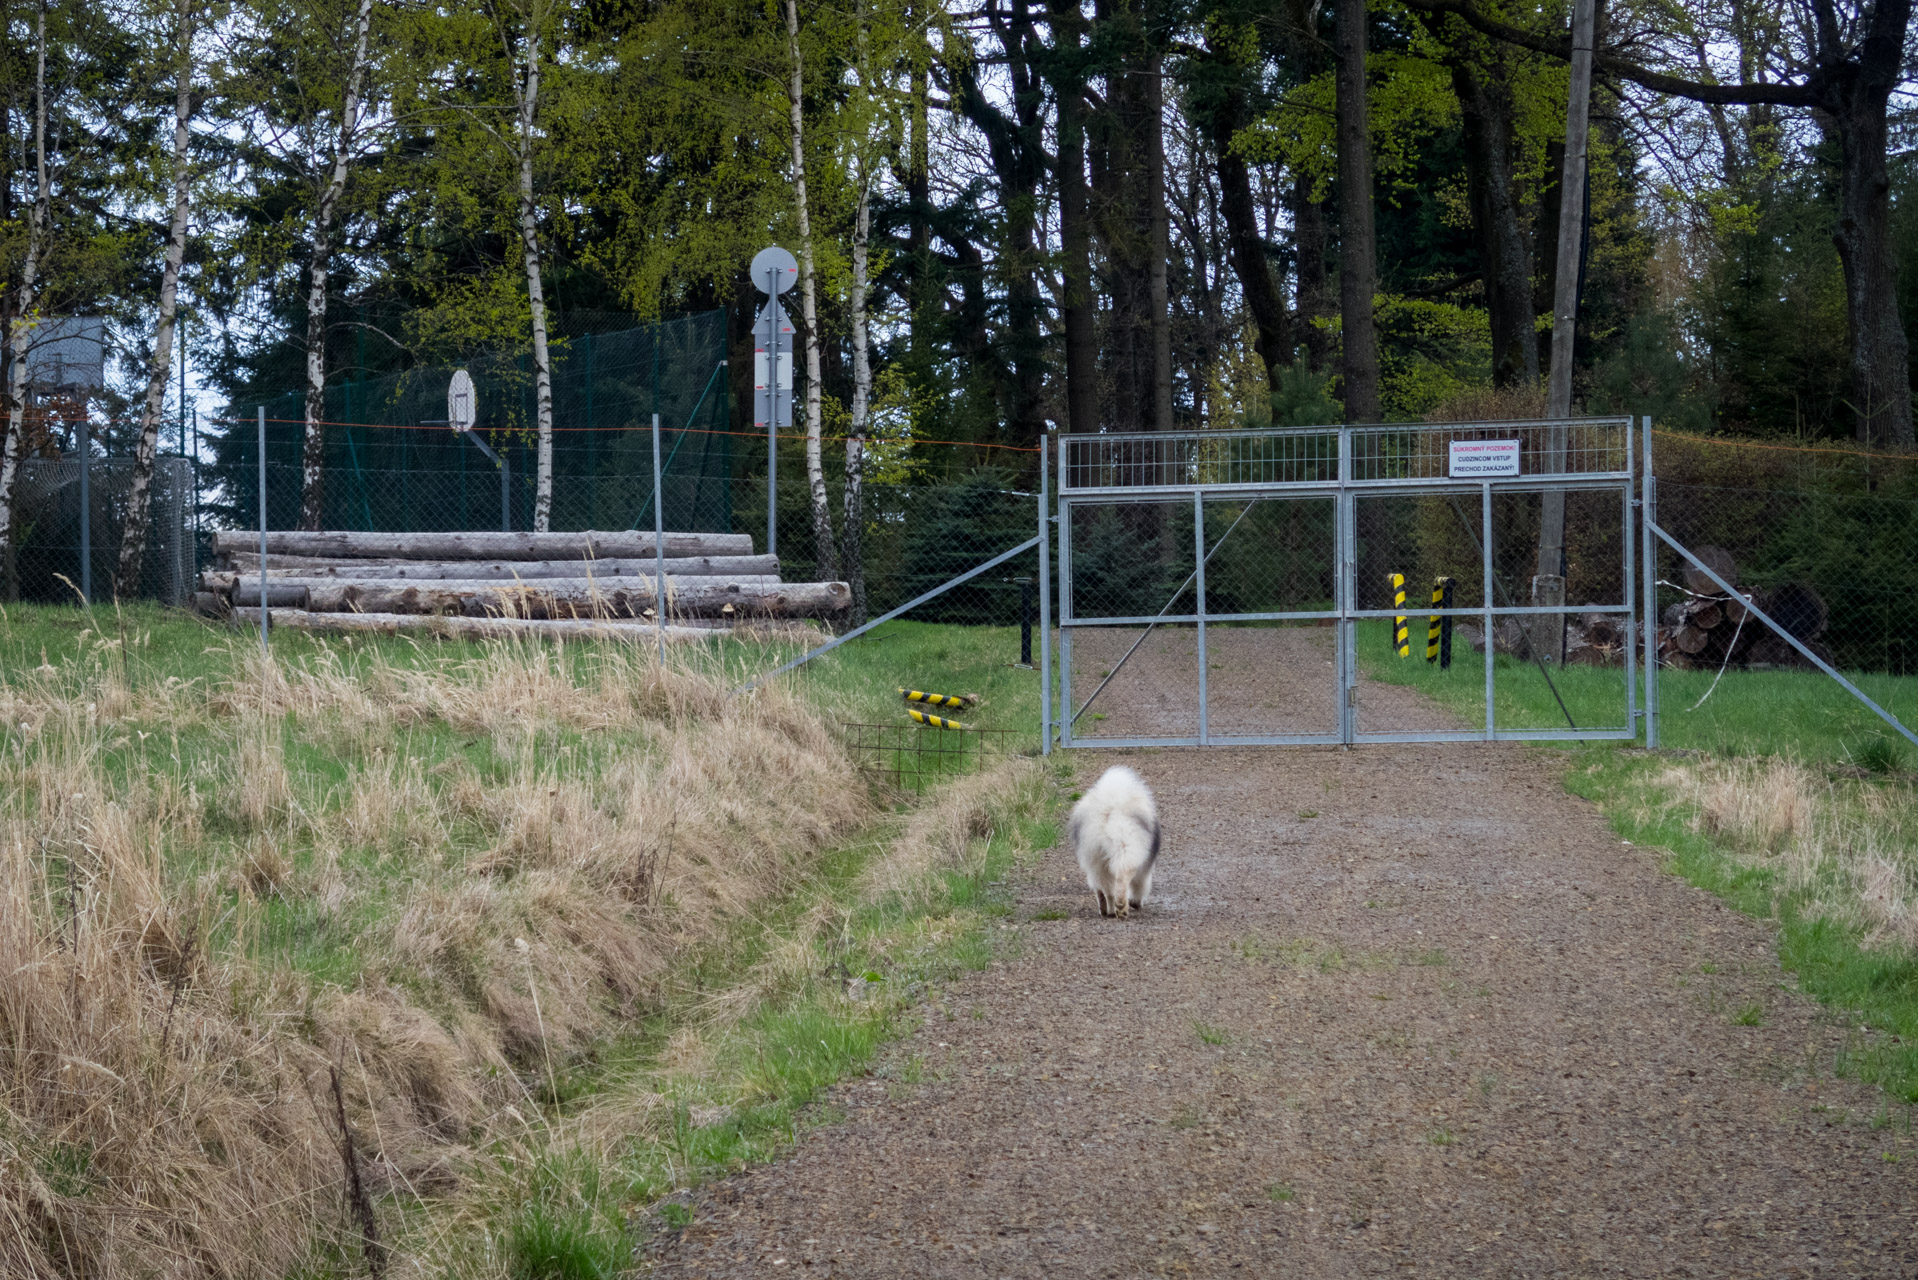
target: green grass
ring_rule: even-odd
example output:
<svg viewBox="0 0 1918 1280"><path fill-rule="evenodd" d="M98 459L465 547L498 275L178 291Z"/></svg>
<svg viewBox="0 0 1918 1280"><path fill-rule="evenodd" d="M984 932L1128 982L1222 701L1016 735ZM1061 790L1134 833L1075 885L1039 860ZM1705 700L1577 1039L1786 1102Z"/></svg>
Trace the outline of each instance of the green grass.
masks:
<svg viewBox="0 0 1918 1280"><path fill-rule="evenodd" d="M1658 673L1661 747L1732 757L1779 755L1809 762L1851 765L1882 773L1910 766L1918 756L1885 723L1823 673L1814 670L1726 671L1715 692L1697 710L1692 709L1711 687L1716 671L1667 669ZM1573 667L1552 670L1550 686L1535 664L1509 655L1494 655L1494 711L1499 728L1565 728L1567 709L1579 727L1624 727L1625 677L1622 668ZM1380 682L1414 687L1453 711L1468 726L1484 725L1484 658L1456 639L1452 667L1444 671L1424 660L1422 642L1409 660L1390 654L1390 620L1368 619L1357 623L1359 659L1364 674ZM1918 678L1847 672L1862 690L1910 726L1918 726ZM1561 711L1552 684L1567 706Z"/></svg>
<svg viewBox="0 0 1918 1280"><path fill-rule="evenodd" d="M890 622L801 668L792 676L810 696L827 698L844 706L848 717L874 723L906 723L899 687L953 695L978 694L981 700L978 706L952 710L951 717L970 727L1016 731L1016 750L1035 750L1039 742L1040 688L1038 671L1018 668L1020 633L1017 627L958 627L899 620Z"/></svg>

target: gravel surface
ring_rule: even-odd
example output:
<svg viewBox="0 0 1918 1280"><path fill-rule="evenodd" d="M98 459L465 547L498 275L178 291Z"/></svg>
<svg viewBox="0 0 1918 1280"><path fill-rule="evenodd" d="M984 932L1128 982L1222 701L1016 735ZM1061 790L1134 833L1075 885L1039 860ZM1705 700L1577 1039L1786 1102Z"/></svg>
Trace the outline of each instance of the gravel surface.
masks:
<svg viewBox="0 0 1918 1280"><path fill-rule="evenodd" d="M1656 853L1623 845L1592 807L1564 792L1551 754L1508 744L1400 747L1094 752L1074 756L1084 782L1110 763L1130 763L1156 789L1167 831L1152 904L1130 921L1102 920L1067 851L1054 849L1022 884L999 961L950 988L877 1076L833 1091L834 1121L806 1134L790 1158L709 1188L693 1205L693 1224L658 1240L645 1265L666 1276L1007 1277L1068 1276L1918 1276L1918 1149L1908 1109L1830 1071L1849 1030L1792 988L1777 966L1769 930L1660 870ZM1274 652L1247 651L1220 676L1252 695L1300 674L1318 683L1321 636L1273 631ZM1368 685L1360 696L1401 723L1444 723L1411 691Z"/></svg>

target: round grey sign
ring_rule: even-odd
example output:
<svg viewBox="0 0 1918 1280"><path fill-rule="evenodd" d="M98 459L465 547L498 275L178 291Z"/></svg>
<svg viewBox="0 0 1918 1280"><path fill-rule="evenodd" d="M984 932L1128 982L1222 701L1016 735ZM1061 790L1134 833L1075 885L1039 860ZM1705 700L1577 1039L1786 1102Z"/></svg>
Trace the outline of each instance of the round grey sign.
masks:
<svg viewBox="0 0 1918 1280"><path fill-rule="evenodd" d="M771 293L776 284L776 293L785 293L793 287L797 277L797 262L790 252L779 246L770 246L757 253L751 263L750 272L754 286L762 293Z"/></svg>

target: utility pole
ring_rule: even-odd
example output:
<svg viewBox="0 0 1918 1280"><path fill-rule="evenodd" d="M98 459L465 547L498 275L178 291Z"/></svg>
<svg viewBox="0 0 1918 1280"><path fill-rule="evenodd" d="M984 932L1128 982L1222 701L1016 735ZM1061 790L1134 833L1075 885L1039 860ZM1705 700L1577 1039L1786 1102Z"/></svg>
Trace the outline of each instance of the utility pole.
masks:
<svg viewBox="0 0 1918 1280"><path fill-rule="evenodd" d="M1579 302L1579 266L1584 230L1590 108L1597 0L1574 0L1572 49L1564 163L1559 196L1560 209L1555 272L1554 317L1548 387L1548 416L1556 421L1547 430L1545 473L1563 475L1567 459L1568 429L1563 420L1571 416L1575 329ZM1532 587L1532 604L1540 607L1565 605L1565 491L1549 490L1542 494L1538 556ZM1564 615L1538 615L1532 633L1542 657L1561 661Z"/></svg>

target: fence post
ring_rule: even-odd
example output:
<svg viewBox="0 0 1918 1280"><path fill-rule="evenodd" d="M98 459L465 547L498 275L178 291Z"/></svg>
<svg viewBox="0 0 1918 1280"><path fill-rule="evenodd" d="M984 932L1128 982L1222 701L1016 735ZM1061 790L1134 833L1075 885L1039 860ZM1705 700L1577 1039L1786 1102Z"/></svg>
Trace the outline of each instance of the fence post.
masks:
<svg viewBox="0 0 1918 1280"><path fill-rule="evenodd" d="M1652 532L1655 525L1655 481L1653 473L1652 420L1647 416L1642 419L1641 538L1643 545L1643 617L1642 626L1644 677L1645 743L1647 750L1659 747L1659 712L1658 708L1656 628L1657 549Z"/></svg>
<svg viewBox="0 0 1918 1280"><path fill-rule="evenodd" d="M82 413L78 429L79 433L80 576L80 588L83 599L89 606L91 602L91 535L90 464L91 437L90 420Z"/></svg>
<svg viewBox="0 0 1918 1280"><path fill-rule="evenodd" d="M260 559L258 571L260 587L260 635L263 653L270 655L267 574L267 530L268 526L267 495L266 424L264 405L258 407L258 452Z"/></svg>
<svg viewBox="0 0 1918 1280"><path fill-rule="evenodd" d="M664 560L663 497L661 490L661 465L660 416L656 411L652 416L653 507L655 516L655 561L656 565L655 598L659 661L663 668L665 658L665 636L664 632L667 602L667 589Z"/></svg>
<svg viewBox="0 0 1918 1280"><path fill-rule="evenodd" d="M1040 642L1041 652L1040 668L1042 720L1041 755L1049 755L1051 750L1053 694L1051 674L1049 529L1048 524L1048 498L1051 440L1042 435L1040 451L1040 481L1038 495L1038 545Z"/></svg>

